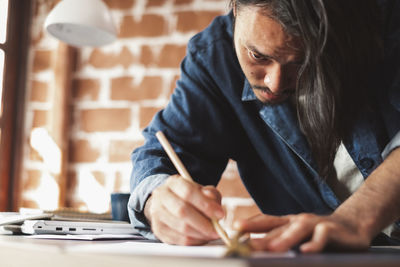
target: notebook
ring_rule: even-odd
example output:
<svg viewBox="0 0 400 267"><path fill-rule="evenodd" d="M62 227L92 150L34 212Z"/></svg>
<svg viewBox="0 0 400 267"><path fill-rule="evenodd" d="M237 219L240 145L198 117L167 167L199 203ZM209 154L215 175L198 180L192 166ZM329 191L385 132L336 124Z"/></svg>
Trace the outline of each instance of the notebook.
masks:
<svg viewBox="0 0 400 267"><path fill-rule="evenodd" d="M99 222L91 221L50 220L25 220L21 227L22 233L27 234L64 234L83 235L110 234L119 235L117 234L125 235L130 234L135 235L139 235L138 230L134 229L132 225L126 222L114 221L108 221L110 222L103 221Z"/></svg>

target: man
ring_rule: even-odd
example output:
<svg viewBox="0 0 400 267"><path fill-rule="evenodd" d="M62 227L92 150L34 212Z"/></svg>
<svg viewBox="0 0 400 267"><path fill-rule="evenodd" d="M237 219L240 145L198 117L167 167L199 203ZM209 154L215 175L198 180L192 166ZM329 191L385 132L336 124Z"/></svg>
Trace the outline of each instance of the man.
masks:
<svg viewBox="0 0 400 267"><path fill-rule="evenodd" d="M400 125L400 22L398 17L400 6L399 1L311 0L232 0L233 12L226 16L219 17L205 30L189 42L187 53L181 67L181 77L167 107L157 115L143 133L147 143L132 154L133 165L131 196L128 207L133 225L148 228L142 233L149 237L153 234L164 243L192 245L203 244L218 237L209 218L222 218L224 213L220 203L221 196L215 187L229 159L235 159L244 184L263 214L254 218L236 222L235 227L241 231L269 233L265 238L251 240L253 249L276 251L285 251L299 244L302 252L317 252L332 247L343 249L365 249L371 244L400 244L394 236L399 226L395 221L400 217ZM197 183L189 183L180 177L154 135L159 130L163 131ZM384 234L380 232L391 224Z"/></svg>

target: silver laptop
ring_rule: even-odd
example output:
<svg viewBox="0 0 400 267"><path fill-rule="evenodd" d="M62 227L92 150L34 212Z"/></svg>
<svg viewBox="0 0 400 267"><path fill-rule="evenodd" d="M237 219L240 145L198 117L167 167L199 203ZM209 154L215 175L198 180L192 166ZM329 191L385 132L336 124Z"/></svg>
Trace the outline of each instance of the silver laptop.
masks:
<svg viewBox="0 0 400 267"><path fill-rule="evenodd" d="M29 234L63 234L84 235L108 234L119 235L117 234L126 235L130 234L135 235L139 235L138 231L130 224L126 222L112 221L108 222L80 221L73 221L65 220L67 221L57 220L25 220L21 227L22 233Z"/></svg>

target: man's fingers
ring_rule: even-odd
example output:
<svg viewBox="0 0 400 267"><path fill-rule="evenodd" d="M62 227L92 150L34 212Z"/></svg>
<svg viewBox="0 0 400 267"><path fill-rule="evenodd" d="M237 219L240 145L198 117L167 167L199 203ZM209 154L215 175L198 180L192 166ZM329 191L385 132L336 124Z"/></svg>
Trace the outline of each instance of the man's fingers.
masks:
<svg viewBox="0 0 400 267"><path fill-rule="evenodd" d="M218 237L212 225L211 221L207 218L195 208L178 197L171 191L167 188L164 193L162 203L163 208L167 210L173 216L176 221L169 223L173 223L174 227L179 227L176 229L180 229L181 234L183 234L187 231L189 231L189 227L194 229L203 235L203 238L213 239Z"/></svg>
<svg viewBox="0 0 400 267"><path fill-rule="evenodd" d="M181 245L200 245L204 244L208 242L208 240L192 238L193 237L183 235L176 231L171 227L164 223L160 222L157 227L157 232L158 234L155 233L156 235L162 242L170 244Z"/></svg>
<svg viewBox="0 0 400 267"><path fill-rule="evenodd" d="M249 219L243 220L239 220L234 223L234 228L239 231L256 233L267 232L278 227L286 224L289 222L289 218L285 216L286 217L273 216L262 214L256 216Z"/></svg>
<svg viewBox="0 0 400 267"><path fill-rule="evenodd" d="M368 238L361 235L355 230L346 228L345 226L336 224L332 222L323 222L318 224L315 228L314 233L312 239L308 242L301 246L301 251L307 253L312 253L319 252L326 249L333 250L364 250L368 248L370 240Z"/></svg>
<svg viewBox="0 0 400 267"><path fill-rule="evenodd" d="M150 219L153 232L161 241L172 244L188 245L203 244L219 237L212 224L210 218L221 218L225 215L221 205L221 195L215 187L209 186L205 187L190 181L186 180L178 175L175 175L168 178L165 183L154 190L146 205L145 212L146 218Z"/></svg>
<svg viewBox="0 0 400 267"><path fill-rule="evenodd" d="M287 228L287 226L281 226L279 227L274 229L267 233L264 237L260 238L254 238L250 240L250 245L254 250L259 251L270 251L270 244L272 240L273 240L282 234Z"/></svg>
<svg viewBox="0 0 400 267"><path fill-rule="evenodd" d="M302 214L295 217L286 230L280 235L270 242L269 246L270 250L277 251L286 251L302 242L303 240L312 235L315 225L317 220L320 220L316 216L308 214Z"/></svg>
<svg viewBox="0 0 400 267"><path fill-rule="evenodd" d="M298 222L294 222L294 223L281 226L270 231L265 237L257 239L253 239L251 242L251 246L256 250L265 250L277 252L281 252L286 251L298 244L311 234L313 226L309 225L302 224Z"/></svg>
<svg viewBox="0 0 400 267"><path fill-rule="evenodd" d="M314 214L304 213L305 214L291 215L281 217L265 215L260 215L251 219L239 221L235 225L238 230L249 232L266 232L265 237L251 240L250 245L256 250L263 250L279 252L288 250L300 244L300 251L307 253L319 252L326 249L355 250L364 250L369 247L370 240L368 236L360 234L357 230L339 221L331 216L319 216ZM312 239L302 244L307 238Z"/></svg>
<svg viewBox="0 0 400 267"><path fill-rule="evenodd" d="M320 223L315 227L313 235L310 241L305 243L300 246L300 250L304 253L314 253L322 251L326 246L329 240L330 235L332 232L332 227L333 226L328 223Z"/></svg>
<svg viewBox="0 0 400 267"><path fill-rule="evenodd" d="M208 217L220 219L224 217L224 212L220 203L204 194L201 186L192 182L187 181L180 177L171 177L168 182L168 186L172 192L173 192L180 198L191 204L193 206Z"/></svg>
<svg viewBox="0 0 400 267"><path fill-rule="evenodd" d="M174 230L179 233L180 236L187 236L195 239L208 240L210 239L210 236L201 231L199 231L196 229L189 223L185 220L181 218L178 218L172 214L170 212L167 208L164 207L158 211L158 220L163 223L167 225L173 226Z"/></svg>
<svg viewBox="0 0 400 267"><path fill-rule="evenodd" d="M311 240L300 247L300 250L305 253L314 253L322 251L327 249L332 250L363 250L368 249L370 241L368 237L360 235L356 230L347 228L345 225L341 225L330 221L326 221L320 223L315 226L314 232Z"/></svg>
<svg viewBox="0 0 400 267"><path fill-rule="evenodd" d="M204 186L202 189L202 193L206 196L214 200L218 203L222 203L221 202L222 197L219 191L213 186L207 185L209 186Z"/></svg>

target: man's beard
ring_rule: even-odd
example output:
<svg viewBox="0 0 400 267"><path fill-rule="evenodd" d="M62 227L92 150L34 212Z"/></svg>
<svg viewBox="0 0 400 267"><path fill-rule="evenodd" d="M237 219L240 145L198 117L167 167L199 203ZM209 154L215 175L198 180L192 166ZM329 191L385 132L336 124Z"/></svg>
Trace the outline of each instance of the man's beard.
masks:
<svg viewBox="0 0 400 267"><path fill-rule="evenodd" d="M276 101L271 101L265 100L267 101L262 101L264 105L277 105L288 100L288 99L292 99L295 93L295 89L287 89L282 92L278 94L272 92L269 88L265 86L251 85L252 89L268 93L268 94L274 96L274 97L278 97L280 98Z"/></svg>

